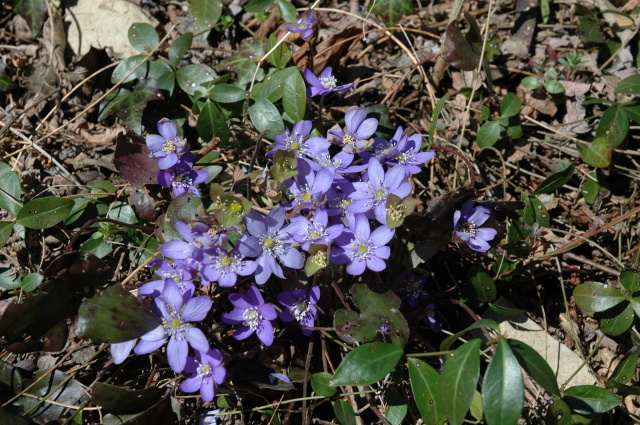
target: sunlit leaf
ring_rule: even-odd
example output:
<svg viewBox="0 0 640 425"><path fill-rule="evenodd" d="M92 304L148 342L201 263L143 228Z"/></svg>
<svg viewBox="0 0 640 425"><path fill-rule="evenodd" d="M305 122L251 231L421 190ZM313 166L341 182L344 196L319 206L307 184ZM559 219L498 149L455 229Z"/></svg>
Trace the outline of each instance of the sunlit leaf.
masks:
<svg viewBox="0 0 640 425"><path fill-rule="evenodd" d="M21 199L22 192L19 178L9 165L3 162L0 162L0 208L5 210L15 217L22 206Z"/></svg>
<svg viewBox="0 0 640 425"><path fill-rule="evenodd" d="M525 343L521 341L510 339L506 339L509 345L513 354L522 368L543 388L550 394L560 396L560 390L557 383L557 379L553 371L546 360L536 351Z"/></svg>
<svg viewBox="0 0 640 425"><path fill-rule="evenodd" d="M452 357L448 357L441 374L439 382L440 396L444 402L444 410L448 420L451 425L461 425L469 409L474 394L478 379L480 370L480 355L479 351L482 341L479 339L473 339L458 348Z"/></svg>
<svg viewBox="0 0 640 425"><path fill-rule="evenodd" d="M283 106L286 113L296 122L303 120L306 109L306 86L303 78L297 67L291 67L284 70L288 75L286 78L283 93Z"/></svg>
<svg viewBox="0 0 640 425"><path fill-rule="evenodd" d="M157 32L150 24L144 23L133 23L128 31L128 39L132 47L143 53L147 53L153 50L159 42L159 38Z"/></svg>
<svg viewBox="0 0 640 425"><path fill-rule="evenodd" d="M266 137L272 139L276 136L284 133L285 129L281 114L273 104L267 99L260 97L253 97L253 104L248 108L251 121L257 130L261 132L268 130L269 132Z"/></svg>
<svg viewBox="0 0 640 425"><path fill-rule="evenodd" d="M640 74L635 74L623 79L619 82L615 89L615 93L621 94L634 95L640 95Z"/></svg>
<svg viewBox="0 0 640 425"><path fill-rule="evenodd" d="M618 397L605 389L594 385L581 385L568 388L564 391L564 399L573 411L582 414L589 415L595 413L604 413L614 408L620 404L622 400Z"/></svg>
<svg viewBox="0 0 640 425"><path fill-rule="evenodd" d="M594 167L601 168L607 168L611 163L613 148L612 144L604 137L598 137L589 145L585 147L580 151L582 159L588 164Z"/></svg>
<svg viewBox="0 0 640 425"><path fill-rule="evenodd" d="M507 93L504 97L500 106L501 116L507 118L515 116L519 114L522 107L522 102L516 94L512 93Z"/></svg>
<svg viewBox="0 0 640 425"><path fill-rule="evenodd" d="M207 66L200 64L190 64L179 68L176 72L176 80L180 88L186 93L193 96L196 92L205 93L208 91L203 85L205 83L214 80L213 74Z"/></svg>
<svg viewBox="0 0 640 425"><path fill-rule="evenodd" d="M501 132L503 131L503 128L498 121L489 121L481 126L477 133L476 141L479 147L483 148L492 146L499 140Z"/></svg>
<svg viewBox="0 0 640 425"><path fill-rule="evenodd" d="M499 340L494 355L485 373L482 386L482 397L484 412L488 425L516 425L524 407L524 383L519 364L506 341Z"/></svg>
<svg viewBox="0 0 640 425"><path fill-rule="evenodd" d="M204 0L191 0L191 4L190 13L194 20L195 21L194 26L198 32L204 31L201 38L206 39L208 35L208 31L205 31L214 26L219 20L222 14L222 2L218 1Z"/></svg>
<svg viewBox="0 0 640 425"><path fill-rule="evenodd" d="M574 289L573 296L577 306L584 310L592 312L602 312L619 304L625 300L624 295L614 288L602 283L590 281L579 285Z"/></svg>
<svg viewBox="0 0 640 425"><path fill-rule="evenodd" d="M619 147L626 138L629 130L629 118L623 107L620 104L616 103L603 112L595 134L595 138L604 138L610 143L613 148Z"/></svg>
<svg viewBox="0 0 640 425"><path fill-rule="evenodd" d="M220 138L220 142L223 147L227 145L230 139L230 133L227 121L224 114L216 103L207 100L198 117L197 125L198 133L202 139L206 142L213 140L215 136Z"/></svg>
<svg viewBox="0 0 640 425"><path fill-rule="evenodd" d="M393 371L403 354L402 348L392 344L375 342L359 346L347 354L336 370L330 383L331 386L354 385L369 385L381 380L389 373Z"/></svg>
<svg viewBox="0 0 640 425"><path fill-rule="evenodd" d="M602 332L610 335L617 336L621 335L629 329L633 323L634 319L634 310L632 304L625 300L625 301L602 313L600 320L600 325Z"/></svg>
<svg viewBox="0 0 640 425"><path fill-rule="evenodd" d="M413 2L410 0L378 0L372 4L371 12L380 16L387 27L391 27L396 26L397 22L404 16L412 15L414 12Z"/></svg>
<svg viewBox="0 0 640 425"><path fill-rule="evenodd" d="M33 200L24 205L17 215L17 222L26 227L32 229L46 229L60 222L66 218L74 205L73 201L69 199L54 197L46 197Z"/></svg>
<svg viewBox="0 0 640 425"><path fill-rule="evenodd" d="M411 384L412 393L419 411L425 424L434 424L443 425L445 418L444 409L442 400L440 396L439 383L440 376L434 368L424 362L414 358L409 358L407 362Z"/></svg>
<svg viewBox="0 0 640 425"><path fill-rule="evenodd" d="M182 35L172 42L169 48L168 56L171 66L175 68L178 67L184 56L191 46L193 38L193 34L189 32Z"/></svg>

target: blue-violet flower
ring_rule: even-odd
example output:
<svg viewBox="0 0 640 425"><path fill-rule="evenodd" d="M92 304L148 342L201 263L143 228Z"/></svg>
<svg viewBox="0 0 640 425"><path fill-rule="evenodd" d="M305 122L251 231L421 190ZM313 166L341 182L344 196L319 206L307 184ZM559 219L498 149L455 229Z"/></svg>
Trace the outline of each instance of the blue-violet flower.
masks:
<svg viewBox="0 0 640 425"><path fill-rule="evenodd" d="M307 97L313 97L319 95L324 95L330 93L330 92L345 91L353 87L353 84L349 84L337 86L337 80L332 74L332 67L325 67L317 77L309 68L305 68L304 75L305 80L311 85L307 89Z"/></svg>
<svg viewBox="0 0 640 425"><path fill-rule="evenodd" d="M277 313L275 308L271 304L265 303L260 291L253 284L249 289L246 295L235 293L229 295L229 301L234 305L234 310L229 313L222 313L222 321L227 324L240 324L241 326L234 332L233 337L238 340L243 340L247 338L255 332L258 337L263 344L270 346L274 339L272 323L269 321L277 318Z"/></svg>
<svg viewBox="0 0 640 425"><path fill-rule="evenodd" d="M472 249L478 252L485 252L489 250L491 246L488 242L494 239L498 230L487 227L481 227L490 217L492 209L484 206L473 207L473 200L469 200L462 205L461 209L454 212L454 228L456 235Z"/></svg>
<svg viewBox="0 0 640 425"><path fill-rule="evenodd" d="M164 117L157 125L159 135L151 135L146 138L146 142L147 146L151 152L150 157L159 159L158 165L161 170L167 170L178 162L178 155L184 153L188 148L188 143L177 136L177 128L175 124Z"/></svg>
<svg viewBox="0 0 640 425"><path fill-rule="evenodd" d="M196 358L188 357L184 370L189 373L193 373L194 375L186 379L179 385L179 389L184 392L189 393L200 391L201 397L204 402L208 402L212 401L215 394L215 384L219 385L223 383L226 377L226 372L225 367L221 366L223 359L221 352L216 349L211 349L207 352L196 351Z"/></svg>
<svg viewBox="0 0 640 425"><path fill-rule="evenodd" d="M313 29L317 23L317 16L310 10L306 10L300 19L297 23L287 23L282 26L292 32L296 33L300 33L302 38L307 41L312 37L313 33Z"/></svg>
<svg viewBox="0 0 640 425"><path fill-rule="evenodd" d="M280 315L281 320L285 322L297 321L300 325L308 327L313 327L317 316L317 309L315 306L319 300L320 296L320 288L316 285L307 292L303 289L299 289L292 291L284 291L279 294L277 298L278 302L286 308ZM302 329L302 333L306 336L312 335L312 329Z"/></svg>

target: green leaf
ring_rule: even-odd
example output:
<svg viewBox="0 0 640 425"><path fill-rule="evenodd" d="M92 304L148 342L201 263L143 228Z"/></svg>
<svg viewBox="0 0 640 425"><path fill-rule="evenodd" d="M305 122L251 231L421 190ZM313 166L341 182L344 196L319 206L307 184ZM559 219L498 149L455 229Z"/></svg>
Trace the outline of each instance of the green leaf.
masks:
<svg viewBox="0 0 640 425"><path fill-rule="evenodd" d="M167 75L173 75L172 69L166 62L159 60L146 60L145 62L146 55L136 55L128 58L121 62L114 70L111 77L111 82L114 84L121 82L126 83L139 79L141 80L151 78L158 82ZM138 68L132 73L131 72L144 60L144 64Z"/></svg>
<svg viewBox="0 0 640 425"><path fill-rule="evenodd" d="M522 102L516 94L512 93L507 93L504 97L500 107L502 117L507 118L515 116L519 114L522 107Z"/></svg>
<svg viewBox="0 0 640 425"><path fill-rule="evenodd" d="M101 105L101 111L98 117L98 121L103 121L108 115L114 115L122 120L138 134L142 134L142 116L149 100L163 99L162 93L150 83L151 80L146 80L138 84L132 93L127 90L122 88L108 96L105 101Z"/></svg>
<svg viewBox="0 0 640 425"><path fill-rule="evenodd" d="M205 83L213 80L214 78L213 74L206 65L198 64L191 64L180 68L176 72L176 80L180 88L186 93L192 96L197 92L204 93L209 91L202 85ZM214 4L219 2L210 2Z"/></svg>
<svg viewBox="0 0 640 425"><path fill-rule="evenodd" d="M207 31L202 34L202 38L206 39L208 35L208 29L214 26L219 20L222 14L222 2L218 1L204 0L191 0L191 6L190 13L195 22L194 25L197 31Z"/></svg>
<svg viewBox="0 0 640 425"><path fill-rule="evenodd" d="M450 347L458 338L471 330L477 329L483 327L488 327L493 329L499 332L499 325L494 320L488 319L482 319L470 325L464 329L450 336L443 341L440 345L440 351L447 351Z"/></svg>
<svg viewBox="0 0 640 425"><path fill-rule="evenodd" d="M343 400L336 400L333 406L336 417L341 425L356 425L355 415L354 411L351 405L347 402Z"/></svg>
<svg viewBox="0 0 640 425"><path fill-rule="evenodd" d="M575 169L575 165L572 161L569 166L559 171L553 173L546 178L537 188L531 195L536 195L554 192L564 186L572 177L574 173Z"/></svg>
<svg viewBox="0 0 640 425"><path fill-rule="evenodd" d="M615 89L615 93L619 94L636 95L640 95L640 74L635 74L626 78L619 82Z"/></svg>
<svg viewBox="0 0 640 425"><path fill-rule="evenodd" d="M274 103L281 99L283 94L285 82L287 75L283 70L279 70L271 69L263 81L255 85L253 91L254 96L263 97Z"/></svg>
<svg viewBox="0 0 640 425"><path fill-rule="evenodd" d="M362 345L347 354L338 367L329 384L333 386L354 385L367 385L372 384L381 380L389 373L393 371L403 354L403 349L395 345L386 343L376 342Z"/></svg>
<svg viewBox="0 0 640 425"><path fill-rule="evenodd" d="M154 329L161 324L159 319L140 304L137 298L123 288L119 283L109 287L100 293L84 300L79 309L78 316L75 323L74 331L78 337L94 340L96 342L123 342L137 338Z"/></svg>
<svg viewBox="0 0 640 425"><path fill-rule="evenodd" d="M479 147L483 148L492 146L499 140L501 131L503 130L503 128L498 121L489 121L481 126L477 134L476 140Z"/></svg>
<svg viewBox="0 0 640 425"><path fill-rule="evenodd" d="M636 124L640 124L640 105L626 105L622 107L624 108L624 110L629 118L630 119L636 122Z"/></svg>
<svg viewBox="0 0 640 425"><path fill-rule="evenodd" d="M46 197L33 200L24 205L17 215L17 222L26 227L32 229L46 229L62 221L67 217L74 205L73 200L55 197Z"/></svg>
<svg viewBox="0 0 640 425"><path fill-rule="evenodd" d="M634 312L633 305L629 302L625 300L625 301L610 309L609 309L602 313L600 320L600 325L602 332L610 335L617 336L621 335L629 329L633 323L634 317Z"/></svg>
<svg viewBox="0 0 640 425"><path fill-rule="evenodd" d="M470 407L469 413L479 422L481 422L484 416L484 410L482 404L482 395L476 390L473 397Z"/></svg>
<svg viewBox="0 0 640 425"><path fill-rule="evenodd" d="M579 285L574 289L573 295L577 306L584 310L592 312L601 312L609 309L619 304L625 300L624 295L614 288L599 282L590 281Z"/></svg>
<svg viewBox="0 0 640 425"><path fill-rule="evenodd" d="M375 14L379 15L383 20L386 27L394 27L403 16L408 15L412 15L414 12L413 2L409 0L379 0L373 3L373 6L370 11Z"/></svg>
<svg viewBox="0 0 640 425"><path fill-rule="evenodd" d="M408 358L408 368L413 396L417 407L425 424L435 424L442 425L445 420L444 407L440 396L439 383L440 376L436 370L426 363L415 358Z"/></svg>
<svg viewBox="0 0 640 425"><path fill-rule="evenodd" d="M172 42L169 48L168 56L170 64L173 68L177 68L184 56L191 46L193 39L193 34L189 32L184 34Z"/></svg>
<svg viewBox="0 0 640 425"><path fill-rule="evenodd" d="M197 124L198 135L206 142L212 141L215 136L220 138L221 147L227 146L230 139L230 133L227 121L224 114L216 103L207 100L198 117Z"/></svg>
<svg viewBox="0 0 640 425"><path fill-rule="evenodd" d="M564 93L564 86L559 82L555 80L551 80L553 81L548 81L544 83L545 90L549 93L552 94L557 94Z"/></svg>
<svg viewBox="0 0 640 425"><path fill-rule="evenodd" d="M303 77L296 66L287 68L284 70L288 75L285 82L283 93L283 106L286 113L296 122L303 120L306 110L306 86Z"/></svg>
<svg viewBox="0 0 640 425"><path fill-rule="evenodd" d="M445 401L444 408L447 419L451 425L461 425L468 411L473 398L480 370L480 357L479 350L482 343L480 339L473 339L459 347L452 356L448 358L443 368L439 381L440 397Z"/></svg>
<svg viewBox="0 0 640 425"><path fill-rule="evenodd" d="M290 60L292 56L291 51L287 43L282 43L277 47L269 54L268 58L272 65L279 69L284 69ZM268 39L267 43L266 50L269 51L275 46L277 42L277 38L274 32ZM284 20L287 22L294 22L296 21L288 21ZM292 4L287 2L290 6ZM280 5L280 0L278 2Z"/></svg>
<svg viewBox="0 0 640 425"><path fill-rule="evenodd" d="M22 192L19 178L9 165L3 162L0 162L0 208L5 210L13 216L15 216L22 207L22 204L20 200Z"/></svg>
<svg viewBox="0 0 640 425"><path fill-rule="evenodd" d="M252 0L246 4L244 8L246 12L251 13L257 13L264 12L269 9L274 2L274 0ZM287 22L294 22L297 20L295 19L292 21Z"/></svg>
<svg viewBox="0 0 640 425"><path fill-rule="evenodd" d="M319 372L311 375L311 382L312 390L318 395L324 397L331 397L337 393L337 389L329 384L332 377L331 373L323 372Z"/></svg>
<svg viewBox="0 0 640 425"><path fill-rule="evenodd" d="M471 286L474 297L480 302L487 302L495 300L497 292L494 280L478 265L474 265L468 270L467 279Z"/></svg>
<svg viewBox="0 0 640 425"><path fill-rule="evenodd" d="M37 288L44 278L42 274L36 273L30 273L22 278L20 285L24 291L30 292Z"/></svg>
<svg viewBox="0 0 640 425"><path fill-rule="evenodd" d="M549 402L549 408L545 419L549 425L572 425L572 417L571 410L567 404L558 396L552 396Z"/></svg>
<svg viewBox="0 0 640 425"><path fill-rule="evenodd" d="M131 45L133 47L137 50L143 53L148 53L154 49L159 43L159 37L154 27L146 23L133 23L128 30L128 38Z"/></svg>
<svg viewBox="0 0 640 425"><path fill-rule="evenodd" d="M284 133L285 129L281 115L275 106L267 99L260 97L255 97L253 100L254 103L248 108L250 118L254 126L258 132L269 131L268 138L273 140L274 137Z"/></svg>
<svg viewBox="0 0 640 425"><path fill-rule="evenodd" d="M516 358L505 340L500 340L497 344L497 348L484 376L482 387L482 396L483 406L488 425L516 425L524 406L524 384L520 367Z"/></svg>
<svg viewBox="0 0 640 425"><path fill-rule="evenodd" d="M593 11L587 10L585 14L579 18L579 22L580 38L585 45L589 48L596 44L605 43L605 37L600 28L601 24Z"/></svg>
<svg viewBox="0 0 640 425"><path fill-rule="evenodd" d="M640 290L640 272L633 270L623 270L620 275L620 282L623 287L628 290L632 294Z"/></svg>
<svg viewBox="0 0 640 425"><path fill-rule="evenodd" d="M35 39L40 32L47 15L47 4L46 0L14 0L10 2L13 6L13 11L18 14L22 15L27 21L31 27L32 37Z"/></svg>
<svg viewBox="0 0 640 425"><path fill-rule="evenodd" d="M526 312L526 310L522 309L514 308L510 308L495 304L491 303L488 303L489 307L496 313L500 315L509 316L513 316L521 314Z"/></svg>
<svg viewBox="0 0 640 425"><path fill-rule="evenodd" d="M124 223L131 224L137 224L138 220L132 207L128 203L123 201L119 201L112 204L112 206L108 212L107 217Z"/></svg>
<svg viewBox="0 0 640 425"><path fill-rule="evenodd" d="M523 130L521 125L509 125L506 129L506 131L507 135L513 139L520 139L523 135Z"/></svg>
<svg viewBox="0 0 640 425"><path fill-rule="evenodd" d="M595 138L591 144L583 148L580 152L583 160L588 164L594 167L601 168L605 168L609 166L612 158L613 146L605 137L598 137L600 138Z"/></svg>
<svg viewBox="0 0 640 425"><path fill-rule="evenodd" d="M620 404L622 400L610 392L603 388L592 385L581 385L568 388L564 391L564 400L572 410L580 414L589 415L595 413L604 413L614 408Z"/></svg>
<svg viewBox="0 0 640 425"><path fill-rule="evenodd" d="M583 187L582 193L586 203L592 205L611 189L606 177L601 170L594 170L585 180Z"/></svg>
<svg viewBox="0 0 640 425"><path fill-rule="evenodd" d="M266 41L263 37L257 40L252 38L244 38L233 56L219 62L214 68L221 71L236 71L238 78L237 85L248 84L253 78L254 73L256 70L256 61L265 54L265 49ZM257 81L261 81L264 76L264 72L261 68L256 76Z"/></svg>
<svg viewBox="0 0 640 425"><path fill-rule="evenodd" d="M521 85L526 88L530 90L535 90L541 87L541 80L537 78L532 76L527 76L521 81Z"/></svg>
<svg viewBox="0 0 640 425"><path fill-rule="evenodd" d="M435 132L436 131L438 118L440 117L441 111L449 97L447 93L441 98L439 99L434 110L433 111L429 128L429 138L428 136L429 143L433 145ZM488 112L488 107L487 110Z"/></svg>
<svg viewBox="0 0 640 425"><path fill-rule="evenodd" d="M0 248L3 248L6 244L12 233L14 224L13 222L5 221L0 221Z"/></svg>
<svg viewBox="0 0 640 425"><path fill-rule="evenodd" d="M280 15L285 22L296 22L297 20L296 12L295 7L291 2L284 0L277 0L277 5Z"/></svg>
<svg viewBox="0 0 640 425"><path fill-rule="evenodd" d="M21 279L19 274L15 270L9 269L3 269L4 271L0 275L0 287L7 290L12 290L20 288Z"/></svg>
<svg viewBox="0 0 640 425"><path fill-rule="evenodd" d="M511 339L506 339L509 345L513 354L522 368L543 388L550 394L560 396L560 390L557 383L557 379L553 371L546 360L536 351L522 341Z"/></svg>
<svg viewBox="0 0 640 425"><path fill-rule="evenodd" d="M625 356L618 364L609 378L606 385L607 388L613 388L615 383L625 385L631 383L635 375L637 367L637 363L640 353L640 352L636 351Z"/></svg>
<svg viewBox="0 0 640 425"><path fill-rule="evenodd" d="M406 416L408 409L407 403L403 396L399 391L394 388L392 388L388 391L386 400L387 402L387 407L385 415L386 419L393 425L401 425L403 421Z"/></svg>
<svg viewBox="0 0 640 425"><path fill-rule="evenodd" d="M211 90L209 94L212 100L221 103L234 103L239 101L243 101L246 97L246 92L240 88L227 84L219 84L214 86Z"/></svg>
<svg viewBox="0 0 640 425"><path fill-rule="evenodd" d="M614 149L620 146L626 138L629 130L629 118L623 107L620 104L616 103L602 113L601 119L596 130L595 137L598 138L605 138L609 142Z"/></svg>
<svg viewBox="0 0 640 425"><path fill-rule="evenodd" d="M91 253L99 258L104 258L112 252L113 252L113 246L108 239L107 236L100 232L95 232L90 239L81 246L80 252L83 256Z"/></svg>

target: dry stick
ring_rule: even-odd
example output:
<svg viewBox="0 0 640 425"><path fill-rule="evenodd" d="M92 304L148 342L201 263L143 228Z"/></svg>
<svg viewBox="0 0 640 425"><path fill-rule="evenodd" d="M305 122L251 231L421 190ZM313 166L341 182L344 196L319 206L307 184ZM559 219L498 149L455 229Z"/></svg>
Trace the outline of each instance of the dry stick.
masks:
<svg viewBox="0 0 640 425"><path fill-rule="evenodd" d="M309 377L310 371L310 366L313 348L314 348L314 342L315 341L311 340L308 345L308 351L305 363L305 375ZM303 425L307 425L311 422L308 417L307 406L307 399L305 398L302 403L303 421ZM308 379L305 378L303 382L303 397L307 397L308 385Z"/></svg>
<svg viewBox="0 0 640 425"><path fill-rule="evenodd" d="M593 261L580 256L574 254L570 252L566 252L568 253L563 254L563 258L567 259L571 259L588 265L592 267L600 270L614 276L618 277L620 276L620 272L616 270L606 266L597 263Z"/></svg>
<svg viewBox="0 0 640 425"><path fill-rule="evenodd" d="M413 54L411 50L398 39L386 28L374 22L355 14L338 9L330 8L317 8L316 10L346 15L365 22L371 26L375 27L382 31L398 45L409 57L414 63L418 63L419 61ZM423 79L429 90L431 104L432 108L435 108L436 101L431 89L430 83L423 68L418 68L423 78Z"/></svg>
<svg viewBox="0 0 640 425"><path fill-rule="evenodd" d="M98 104L114 91L130 76L146 62L154 53L158 51L160 47L170 36L177 26L179 24L174 24L167 33L151 51L146 55L144 59L108 91L93 102L77 115L63 125L59 127L34 142L36 143L40 142L57 133L68 126L76 120L85 114L91 109Z"/></svg>

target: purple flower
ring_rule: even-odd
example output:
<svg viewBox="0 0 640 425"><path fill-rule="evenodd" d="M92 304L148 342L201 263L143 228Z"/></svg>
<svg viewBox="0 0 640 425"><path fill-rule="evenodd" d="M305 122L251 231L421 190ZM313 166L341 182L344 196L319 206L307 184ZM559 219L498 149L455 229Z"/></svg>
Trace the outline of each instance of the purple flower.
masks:
<svg viewBox="0 0 640 425"><path fill-rule="evenodd" d="M429 304L426 308L425 312L425 316L428 323L432 331L438 332L442 327L442 323L438 321L435 317L437 311L434 304Z"/></svg>
<svg viewBox="0 0 640 425"><path fill-rule="evenodd" d="M260 291L253 284L249 289L246 295L236 293L229 295L229 301L233 304L234 309L231 313L222 313L222 321L227 324L242 324L234 333L233 337L238 340L244 340L255 332L262 343L268 346L272 344L274 338L272 325L270 321L277 318L277 313L274 307L270 304L265 303Z"/></svg>
<svg viewBox="0 0 640 425"><path fill-rule="evenodd" d="M216 247L207 252L208 257L200 270L201 274L201 280L204 285L208 285L211 282L218 282L218 286L223 287L231 287L235 285L238 275L243 276L248 276L255 272L257 265L255 261L249 260L244 260L244 256L234 249L230 253L224 247Z"/></svg>
<svg viewBox="0 0 640 425"><path fill-rule="evenodd" d="M331 251L330 255L332 263L339 264L347 264L346 271L352 275L360 275L367 269L378 272L384 270L386 266L385 260L389 258L390 254L390 248L386 245L392 238L395 232L384 225L376 228L372 233L368 219L362 214L355 214L349 229L346 230L336 241L339 247Z"/></svg>
<svg viewBox="0 0 640 425"><path fill-rule="evenodd" d="M186 142L177 136L177 128L175 124L164 117L157 125L159 135L151 135L146 138L146 142L147 146L151 152L150 157L159 159L158 165L161 170L167 170L178 162L178 155L187 150L188 146Z"/></svg>
<svg viewBox="0 0 640 425"><path fill-rule="evenodd" d="M307 41L312 37L313 33L313 29L317 22L317 16L310 10L306 10L300 19L297 23L287 23L282 26L292 32L296 33L300 33L302 38Z"/></svg>
<svg viewBox="0 0 640 425"><path fill-rule="evenodd" d="M172 369L177 373L183 372L187 359L188 345L199 351L208 352L210 347L206 337L200 329L194 327L189 322L197 322L203 320L212 306L212 302L209 297L203 296L192 298L190 294L182 294L173 280L169 278L165 283L161 296L154 299L154 311L162 320L162 325L142 336L141 340L134 349L135 354L145 354L150 353L158 349L169 339L167 347L167 359Z"/></svg>
<svg viewBox="0 0 640 425"><path fill-rule="evenodd" d="M345 114L345 125L344 129L337 125L329 130L329 135L332 136L336 143L340 144L345 152L353 153L357 150L361 150L365 149L369 138L376 131L378 124L378 120L374 118L366 119L367 111L366 107L361 107L351 106Z"/></svg>
<svg viewBox="0 0 640 425"><path fill-rule="evenodd" d="M286 308L280 315L281 320L285 322L297 321L300 325L308 327L313 327L317 314L317 310L315 306L319 300L320 296L320 288L316 286L307 291L300 289L292 291L285 291L279 294L277 298L278 302ZM308 329L302 329L303 335L308 336L312 335L312 330Z"/></svg>
<svg viewBox="0 0 640 425"><path fill-rule="evenodd" d="M336 78L332 74L332 67L325 67L317 77L309 68L305 68L304 75L305 80L311 85L307 90L307 97L313 97L319 95L324 95L330 93L330 92L345 91L354 86L351 84L337 86Z"/></svg>
<svg viewBox="0 0 640 425"><path fill-rule="evenodd" d="M189 291L193 294L195 287L191 280L195 278L195 273L180 262L173 263L163 259L156 259L149 263L149 266L160 265L154 272L160 279L147 282L138 288L138 294L142 296L154 298L162 294L166 279L173 279L174 283L178 286L182 293Z"/></svg>
<svg viewBox="0 0 640 425"><path fill-rule="evenodd" d="M462 205L461 209L454 212L454 229L457 236L460 240L464 242L472 249L478 252L487 252L491 247L488 241L493 240L497 233L497 230L489 227L481 227L490 217L492 209L488 207L482 206L473 207L473 200L469 200Z"/></svg>
<svg viewBox="0 0 640 425"><path fill-rule="evenodd" d="M336 239L343 231L344 225L339 223L328 226L328 214L326 209L322 208L317 208L313 214L313 223L308 219L301 215L294 216L286 229L290 236L297 242L302 244L301 248L308 252L312 243L317 244L331 245L332 241Z"/></svg>
<svg viewBox="0 0 640 425"><path fill-rule="evenodd" d="M286 375L281 373L271 373L270 372L269 377L270 384L273 384L276 380L277 379L282 381L286 383L291 383L291 379Z"/></svg>
<svg viewBox="0 0 640 425"><path fill-rule="evenodd" d="M305 141L312 129L312 121L301 121L296 123L295 123L292 130L285 129L285 133L275 136L272 150L266 154L266 157L273 157L277 150L295 151L301 154L306 154L306 148Z"/></svg>
<svg viewBox="0 0 640 425"><path fill-rule="evenodd" d="M403 166L395 166L385 173L377 158L371 158L366 175L368 181L352 183L356 190L348 196L354 200L346 209L353 213L363 213L373 210L376 219L382 224L386 224L386 203L389 195L393 194L402 199L411 193L411 185L407 180L409 175L406 171Z"/></svg>
<svg viewBox="0 0 640 425"><path fill-rule="evenodd" d="M306 162L300 161L297 166L298 174L296 180L291 179L285 180L285 186L289 189L293 196L293 205L301 205L307 208L314 208L331 186L334 179L334 172L332 167L326 167L322 168L316 172L312 171L310 165Z"/></svg>
<svg viewBox="0 0 640 425"><path fill-rule="evenodd" d="M118 343L111 343L110 350L112 355L114 359L114 364L121 364L127 358L131 351L134 347L137 339L133 339L131 340Z"/></svg>
<svg viewBox="0 0 640 425"><path fill-rule="evenodd" d="M285 210L280 206L274 209L265 217L253 209L246 216L246 225L249 235L245 234L239 241L239 252L246 256L256 257L257 268L255 277L258 284L264 284L272 274L284 279L282 268L278 265L278 260L291 269L301 269L304 265L304 256L290 245L293 241L286 231L282 228L285 216Z"/></svg>
<svg viewBox="0 0 640 425"><path fill-rule="evenodd" d="M212 401L215 394L215 384L219 385L223 383L226 377L226 371L222 365L223 357L219 350L215 349L211 349L207 352L196 351L196 358L188 357L186 363L184 370L189 373L193 373L194 375L184 380L179 386L180 390L187 393L191 393L199 391L204 402L208 402Z"/></svg>
<svg viewBox="0 0 640 425"><path fill-rule="evenodd" d="M426 276L420 275L410 271L405 280L405 286L401 287L399 290L400 293L405 296L403 301L407 303L410 307L415 307L420 299L426 298L429 294L422 289L427 280Z"/></svg>
<svg viewBox="0 0 640 425"><path fill-rule="evenodd" d="M194 154L190 151L181 156L177 163L168 169L159 171L156 178L159 184L164 187L171 187L174 198L189 191L195 194L195 196L200 197L200 193L195 185L204 182L209 176L208 172L204 170L193 170Z"/></svg>
<svg viewBox="0 0 640 425"><path fill-rule="evenodd" d="M375 139L373 146L375 154L364 152L359 155L366 159L373 155L379 160L381 164L386 163L390 165L394 165L399 164L404 166L407 172L411 174L416 174L420 172L423 164L433 158L435 154L434 152L420 152L421 142L421 136L417 134L410 136L403 134L403 128L400 126L391 140L388 141L380 138Z"/></svg>

